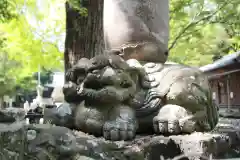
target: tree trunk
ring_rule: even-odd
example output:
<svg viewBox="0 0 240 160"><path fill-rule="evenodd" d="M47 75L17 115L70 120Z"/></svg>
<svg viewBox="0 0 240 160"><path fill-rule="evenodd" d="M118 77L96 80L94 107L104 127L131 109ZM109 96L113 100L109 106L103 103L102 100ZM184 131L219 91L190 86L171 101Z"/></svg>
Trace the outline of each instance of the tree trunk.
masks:
<svg viewBox="0 0 240 160"><path fill-rule="evenodd" d="M71 6L67 1L66 4L66 30L65 49L64 56L65 66L65 70L66 70L72 67L79 59L83 57L90 58L98 54L102 54L104 49L103 26L103 1L105 0L89 0L88 2L88 6L86 7L88 10L88 16L86 17L80 15L78 11Z"/></svg>
<svg viewBox="0 0 240 160"><path fill-rule="evenodd" d="M4 107L4 100L3 96L0 96L0 109L3 109Z"/></svg>

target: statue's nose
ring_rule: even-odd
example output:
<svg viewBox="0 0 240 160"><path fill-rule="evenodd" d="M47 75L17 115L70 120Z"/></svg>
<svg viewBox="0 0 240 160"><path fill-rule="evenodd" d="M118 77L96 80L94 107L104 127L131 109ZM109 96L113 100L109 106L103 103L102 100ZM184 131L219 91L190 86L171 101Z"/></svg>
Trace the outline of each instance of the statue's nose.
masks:
<svg viewBox="0 0 240 160"><path fill-rule="evenodd" d="M111 77L115 75L115 71L111 68L106 68L102 76L106 78L107 77Z"/></svg>

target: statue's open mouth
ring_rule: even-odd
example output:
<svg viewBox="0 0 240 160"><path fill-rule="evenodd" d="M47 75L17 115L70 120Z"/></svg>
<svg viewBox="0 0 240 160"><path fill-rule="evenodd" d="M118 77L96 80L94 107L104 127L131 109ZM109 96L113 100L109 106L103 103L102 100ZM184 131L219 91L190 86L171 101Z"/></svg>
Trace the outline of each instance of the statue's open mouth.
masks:
<svg viewBox="0 0 240 160"><path fill-rule="evenodd" d="M84 84L84 88L93 89L94 90L98 90L102 89L105 85L100 82L101 81L95 80L93 81L86 81Z"/></svg>
<svg viewBox="0 0 240 160"><path fill-rule="evenodd" d="M109 103L114 104L114 103L127 100L135 91L133 83L128 75L118 70L113 70L108 69L110 70L101 70L97 72L88 73L84 79L82 80L80 85L78 89L78 94L84 97L85 97L85 101L89 104L94 102L101 103Z"/></svg>
<svg viewBox="0 0 240 160"><path fill-rule="evenodd" d="M101 78L103 77L98 77L97 75L93 74L89 74L84 81L84 83L83 87L87 89L100 90L106 87L106 86L113 85L113 83L111 79Z"/></svg>

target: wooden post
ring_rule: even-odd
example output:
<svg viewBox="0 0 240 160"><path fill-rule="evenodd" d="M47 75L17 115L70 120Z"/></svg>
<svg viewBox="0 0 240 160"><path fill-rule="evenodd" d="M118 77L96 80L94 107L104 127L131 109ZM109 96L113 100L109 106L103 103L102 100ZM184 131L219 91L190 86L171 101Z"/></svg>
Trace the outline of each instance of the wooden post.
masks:
<svg viewBox="0 0 240 160"><path fill-rule="evenodd" d="M231 108L230 104L231 106L230 101L230 75L228 75L227 78L227 98L228 106L228 110L229 112Z"/></svg>

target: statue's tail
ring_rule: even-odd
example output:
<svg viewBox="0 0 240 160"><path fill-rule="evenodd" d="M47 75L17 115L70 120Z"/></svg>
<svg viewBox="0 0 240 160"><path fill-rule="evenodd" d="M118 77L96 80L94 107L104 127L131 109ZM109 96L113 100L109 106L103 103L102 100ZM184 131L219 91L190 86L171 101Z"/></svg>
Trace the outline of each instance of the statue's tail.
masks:
<svg viewBox="0 0 240 160"><path fill-rule="evenodd" d="M211 92L211 90L207 89L205 89L199 85L195 83L192 83L192 85L193 85L199 90L203 93L202 96L195 97L197 100L199 104L201 104L206 107L207 116L207 120L211 130L213 130L216 126L219 120L219 108L213 100Z"/></svg>
<svg viewBox="0 0 240 160"><path fill-rule="evenodd" d="M135 108L137 118L138 117L143 117L151 115L154 113L159 111L160 106L164 105L163 104L162 97L160 97L158 93L155 91L151 89L147 92L144 102L142 103L144 104L140 103L141 105L138 106L138 108ZM137 101L137 99L134 100Z"/></svg>
<svg viewBox="0 0 240 160"><path fill-rule="evenodd" d="M214 103L212 99L208 101L212 101L212 103L208 105L207 106L207 113L209 124L212 131L216 126L219 120L219 109L215 102Z"/></svg>

